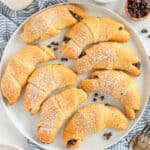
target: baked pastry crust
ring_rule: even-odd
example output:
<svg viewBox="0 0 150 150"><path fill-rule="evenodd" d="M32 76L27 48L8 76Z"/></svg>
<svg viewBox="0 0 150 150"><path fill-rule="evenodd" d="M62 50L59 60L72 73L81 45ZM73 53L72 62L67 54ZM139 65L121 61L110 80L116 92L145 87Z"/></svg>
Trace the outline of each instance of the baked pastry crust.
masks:
<svg viewBox="0 0 150 150"><path fill-rule="evenodd" d="M92 72L91 79L87 79L83 80L82 81L81 85L83 90L84 90L87 92L100 91L110 95L118 99L124 105L125 111L125 113L129 119L135 119L135 110L139 110L140 108L140 96L138 88L136 83L130 76L125 73L121 71L117 71L111 70L113 71L106 70L104 71L97 71L93 73Z"/></svg>
<svg viewBox="0 0 150 150"><path fill-rule="evenodd" d="M18 99L20 95L22 87L25 85L27 80L29 76L33 71L35 69L35 65L45 61L57 59L56 58L55 54L52 49L50 49L43 45L27 45L15 54L9 61L6 68L3 76L1 80L1 88L3 96L8 100L8 104L11 105L15 103Z"/></svg>
<svg viewBox="0 0 150 150"><path fill-rule="evenodd" d="M69 68L63 65L59 65L53 64L55 65L45 65L38 68L34 71L28 80L28 84L27 84L24 96L24 108L29 112L33 114L34 114L39 111L41 105L48 95L55 90L60 88L64 88L64 87L73 85L76 81L77 79L77 75Z"/></svg>
<svg viewBox="0 0 150 150"><path fill-rule="evenodd" d="M63 140L66 147L72 148L76 148L80 147L81 142L88 136L95 132L97 132L105 128L115 128L121 130L122 130L126 129L127 123L128 122L126 118L122 112L118 109L116 107L110 106L105 106L104 104L100 104L96 103L98 104L89 104L79 109L71 118L66 124L64 128L63 135Z"/></svg>
<svg viewBox="0 0 150 150"><path fill-rule="evenodd" d="M32 17L25 23L23 27L20 35L23 40L28 43L31 43L38 40L45 40L58 34L62 31L61 30L76 23L81 19L86 17L86 13L84 9L77 5L70 4L66 5L60 5L50 8L43 10L45 11L40 12Z"/></svg>
<svg viewBox="0 0 150 150"><path fill-rule="evenodd" d="M74 59L79 57L83 49L90 44L105 41L109 41L126 42L129 40L130 36L130 35L125 29L124 25L111 19L107 18L99 18L92 16L84 19L80 22L76 24L72 27L66 32L64 40L61 44L61 50L63 55L69 58L73 58ZM68 40L65 39L67 38Z"/></svg>
<svg viewBox="0 0 150 150"><path fill-rule="evenodd" d="M38 127L37 136L38 140L44 143L51 143L55 138L60 128L63 124L66 119L68 118L78 105L82 103L87 97L87 94L81 89L74 88L70 88L68 89L63 91L46 100L43 104L41 108L40 117L39 116L37 127Z"/></svg>
<svg viewBox="0 0 150 150"><path fill-rule="evenodd" d="M76 60L75 64L77 72L80 74L84 73L92 69L106 69L111 70L115 69L119 70L123 70L131 74L136 76L140 75L140 72L138 64L140 65L140 60L131 48L130 48L126 45L118 43L112 42L101 42L86 49L85 51L86 55L81 58Z"/></svg>

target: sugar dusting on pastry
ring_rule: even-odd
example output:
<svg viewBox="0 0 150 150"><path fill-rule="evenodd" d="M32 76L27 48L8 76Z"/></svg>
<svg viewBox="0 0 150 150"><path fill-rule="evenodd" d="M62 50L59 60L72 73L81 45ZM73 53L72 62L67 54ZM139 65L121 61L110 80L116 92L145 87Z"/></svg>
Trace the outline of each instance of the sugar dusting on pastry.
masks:
<svg viewBox="0 0 150 150"><path fill-rule="evenodd" d="M66 32L65 37L69 37L70 39L71 40L67 43L66 43L63 41L61 45L61 50L63 54L64 55L69 58L75 59L79 57L84 48L85 48L90 45L98 42L111 41L122 42L126 42L129 40L130 36L130 35L125 29L123 25L118 22L111 19L102 17L103 18L99 18L92 16L90 16L82 20L81 21L81 22L76 24ZM68 47L68 45L71 41L75 42L81 48L77 54L76 47ZM121 26L122 30L118 30ZM69 53L71 54L68 54L68 51L73 51Z"/></svg>
<svg viewBox="0 0 150 150"><path fill-rule="evenodd" d="M124 130L126 128L127 122L128 122L126 118L120 110L112 106L106 106L103 104L89 104L85 106L80 108L71 118L67 123L65 126L63 134L63 137L64 143L67 147L72 148L76 148L80 147L81 141L82 141L88 136L94 133L99 131L104 128L110 127L115 128L120 130ZM72 142L69 141L74 140L74 142Z"/></svg>
<svg viewBox="0 0 150 150"><path fill-rule="evenodd" d="M31 84L34 85L35 86L30 89L27 88L26 90L24 95L24 106L26 110L30 112L31 109L33 114L39 111L41 105L47 96L51 94L54 90L75 84L77 77L75 73L69 68L63 65L59 65L55 64L56 65L52 65L48 64L50 65L45 65L36 69L32 74L28 80L28 82L27 87ZM36 86L36 90L34 90L32 89L35 88ZM33 90L32 92L30 91ZM35 97L36 94L36 99ZM68 75L69 73L69 77ZM33 97L32 95L33 93Z"/></svg>
<svg viewBox="0 0 150 150"><path fill-rule="evenodd" d="M101 71L97 71L93 73L92 74L92 79L86 79L82 80L81 87L87 92L94 92L101 91L112 96L117 99L124 105L125 111L127 116L131 119L135 119L135 110L139 110L140 108L140 97L139 90L136 83L130 76L125 73L121 71L109 70L105 70ZM98 77L95 79L93 78ZM130 111L131 113L131 114L129 113Z"/></svg>
<svg viewBox="0 0 150 150"><path fill-rule="evenodd" d="M92 69L107 69L111 70L116 69L125 71L131 74L136 76L140 75L140 72L139 63L134 63L136 62L140 62L140 60L133 50L127 46L119 43L111 42L102 42L91 46L85 50L86 54L86 55L81 58L76 60L75 65L76 69L79 74L85 73L91 70ZM135 64L134 66L132 65Z"/></svg>
<svg viewBox="0 0 150 150"><path fill-rule="evenodd" d="M37 137L41 142L46 143L51 143L54 139L56 137L57 133L64 122L71 114L77 106L85 100L87 96L85 92L83 90L75 88L70 88L68 89L63 91L46 100L43 105L41 109L40 116L38 120L38 124L37 125L38 129L37 133ZM80 99L82 96L82 102ZM70 142L73 143L73 141ZM80 94L80 96L78 95ZM80 93L79 92L80 90ZM75 105L72 105L73 104Z"/></svg>

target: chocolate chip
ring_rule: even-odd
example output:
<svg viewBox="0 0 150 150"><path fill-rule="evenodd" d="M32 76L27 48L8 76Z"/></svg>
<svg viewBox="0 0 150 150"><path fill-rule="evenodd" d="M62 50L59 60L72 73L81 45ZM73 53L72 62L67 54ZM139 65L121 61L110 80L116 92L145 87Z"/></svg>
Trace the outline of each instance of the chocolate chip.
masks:
<svg viewBox="0 0 150 150"><path fill-rule="evenodd" d="M76 139L73 139L69 140L67 144L68 146L73 145L75 145L77 141Z"/></svg>
<svg viewBox="0 0 150 150"><path fill-rule="evenodd" d="M142 29L141 32L143 33L147 33L149 31L146 29Z"/></svg>
<svg viewBox="0 0 150 150"><path fill-rule="evenodd" d="M81 21L83 18L77 14L70 10L69 11L74 18L78 21Z"/></svg>
<svg viewBox="0 0 150 150"><path fill-rule="evenodd" d="M72 38L66 37L64 37L64 42L67 44L71 39Z"/></svg>
<svg viewBox="0 0 150 150"><path fill-rule="evenodd" d="M95 93L94 96L97 97L98 95L98 93Z"/></svg>
<svg viewBox="0 0 150 150"><path fill-rule="evenodd" d="M139 63L141 62L139 62L131 64L136 67L138 69L140 69L141 64Z"/></svg>
<svg viewBox="0 0 150 150"><path fill-rule="evenodd" d="M132 17L136 18L140 18L145 16L148 15L149 11L150 13L150 1L146 0L128 0L128 6L127 4L128 10L128 11Z"/></svg>
<svg viewBox="0 0 150 150"><path fill-rule="evenodd" d="M51 45L58 46L60 44L57 42L53 42L55 41L51 42Z"/></svg>
<svg viewBox="0 0 150 150"><path fill-rule="evenodd" d="M150 35L146 36L149 38L150 38Z"/></svg>
<svg viewBox="0 0 150 150"><path fill-rule="evenodd" d="M79 58L81 58L86 55L86 54L83 50L79 56Z"/></svg>
<svg viewBox="0 0 150 150"><path fill-rule="evenodd" d="M105 97L103 96L99 97L102 99L100 100L104 100Z"/></svg>
<svg viewBox="0 0 150 150"><path fill-rule="evenodd" d="M57 51L59 49L56 47L54 47L54 51Z"/></svg>
<svg viewBox="0 0 150 150"><path fill-rule="evenodd" d="M123 95L123 93L120 94Z"/></svg>
<svg viewBox="0 0 150 150"><path fill-rule="evenodd" d="M112 106L110 104L106 103L105 106Z"/></svg>
<svg viewBox="0 0 150 150"><path fill-rule="evenodd" d="M52 40L51 45L54 45L56 43L53 41Z"/></svg>
<svg viewBox="0 0 150 150"><path fill-rule="evenodd" d="M120 26L118 30L122 30L124 28L121 27Z"/></svg>
<svg viewBox="0 0 150 150"><path fill-rule="evenodd" d="M96 102L98 100L95 98L93 98L93 101Z"/></svg>
<svg viewBox="0 0 150 150"><path fill-rule="evenodd" d="M107 134L110 136L112 136L112 133L110 132Z"/></svg>
<svg viewBox="0 0 150 150"><path fill-rule="evenodd" d="M103 134L103 136L107 139L105 140L109 140L112 135L112 133L110 132L106 133Z"/></svg>
<svg viewBox="0 0 150 150"><path fill-rule="evenodd" d="M51 48L51 45L47 45L48 48Z"/></svg>
<svg viewBox="0 0 150 150"><path fill-rule="evenodd" d="M61 61L68 61L68 58L63 58L62 56Z"/></svg>

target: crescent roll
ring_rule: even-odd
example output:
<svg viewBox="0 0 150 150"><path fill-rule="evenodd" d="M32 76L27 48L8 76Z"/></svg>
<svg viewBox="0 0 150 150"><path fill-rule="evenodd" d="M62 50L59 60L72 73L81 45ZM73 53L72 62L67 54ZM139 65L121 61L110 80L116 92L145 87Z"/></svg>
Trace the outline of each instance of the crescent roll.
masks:
<svg viewBox="0 0 150 150"><path fill-rule="evenodd" d="M126 118L122 112L118 109L116 107L110 106L106 106L103 104L89 104L79 109L71 118L66 124L64 128L63 135L63 140L66 147L71 148L76 148L80 147L81 142L88 136L105 128L115 128L121 130L122 130L126 129L127 123L128 122Z"/></svg>
<svg viewBox="0 0 150 150"><path fill-rule="evenodd" d="M63 124L66 119L70 116L77 106L81 103L87 98L87 94L81 89L74 88L70 88L66 90L65 90L50 98L46 100L43 104L41 108L40 116L38 120L38 125L37 137L39 140L40 141L44 143L50 143L53 141L57 134L60 128Z"/></svg>
<svg viewBox="0 0 150 150"><path fill-rule="evenodd" d="M33 16L28 20L26 22L23 27L21 32L20 35L23 40L28 43L31 43L38 40L45 40L58 34L62 31L61 30L76 23L87 16L85 10L81 7L77 5L69 4L67 5L60 5L53 7L45 9L45 10L38 13Z"/></svg>
<svg viewBox="0 0 150 150"><path fill-rule="evenodd" d="M77 78L77 76L72 70L67 67L63 65L46 65L36 69L32 74L28 80L28 84L27 84L24 96L24 106L27 111L32 113L33 114L39 111L41 105L48 95L55 90L61 88L72 85L76 82Z"/></svg>
<svg viewBox="0 0 150 150"><path fill-rule="evenodd" d="M136 76L140 75L140 60L137 56L132 49L127 46L123 44L112 42L103 42L92 46L89 48L85 50L86 55L79 59L77 59L75 63L76 69L79 74L84 73L92 69L106 69L110 70L114 69L123 70L130 73L131 74Z"/></svg>
<svg viewBox="0 0 150 150"><path fill-rule="evenodd" d="M140 109L140 96L138 88L136 83L130 76L125 73L121 71L113 71L115 70L109 71L110 70L106 70L104 71L98 71L94 72L91 76L91 79L88 79L82 80L82 87L86 92L99 91L103 92L112 96L118 99L124 106L127 117L131 119L135 119L135 111Z"/></svg>
<svg viewBox="0 0 150 150"><path fill-rule="evenodd" d="M11 105L15 103L18 99L20 95L22 87L25 85L29 76L33 71L35 68L36 64L50 60L52 60L56 59L55 52L54 54L53 50L43 45L27 45L15 54L9 61L6 68L1 80L1 88L3 96L8 100L8 104Z"/></svg>
<svg viewBox="0 0 150 150"><path fill-rule="evenodd" d="M80 22L76 24L68 30L66 34L65 35L64 40L61 44L61 50L63 55L69 58L73 58L74 59L80 57L80 55L83 49L90 45L90 44L105 41L109 41L126 42L129 40L130 36L130 35L125 29L124 25L120 23L109 18L99 18L92 16L84 19Z"/></svg>

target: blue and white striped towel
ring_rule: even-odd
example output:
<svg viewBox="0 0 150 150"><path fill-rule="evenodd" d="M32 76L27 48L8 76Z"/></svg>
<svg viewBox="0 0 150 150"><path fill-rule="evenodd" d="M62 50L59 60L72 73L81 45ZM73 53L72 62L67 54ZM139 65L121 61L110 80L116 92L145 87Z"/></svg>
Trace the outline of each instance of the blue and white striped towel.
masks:
<svg viewBox="0 0 150 150"><path fill-rule="evenodd" d="M23 21L34 13L48 6L63 2L66 0L35 0L32 4L25 9L16 12L11 10L3 4L0 1L0 60L2 56L2 54L6 45L12 34ZM132 131L125 137L119 142L108 149L109 150L128 150L128 144L130 140L135 133L143 128L147 122L150 122L150 99L149 102L146 108L142 118L140 120L136 125ZM33 143L31 143L28 139L27 142L29 146L29 150L43 150Z"/></svg>

